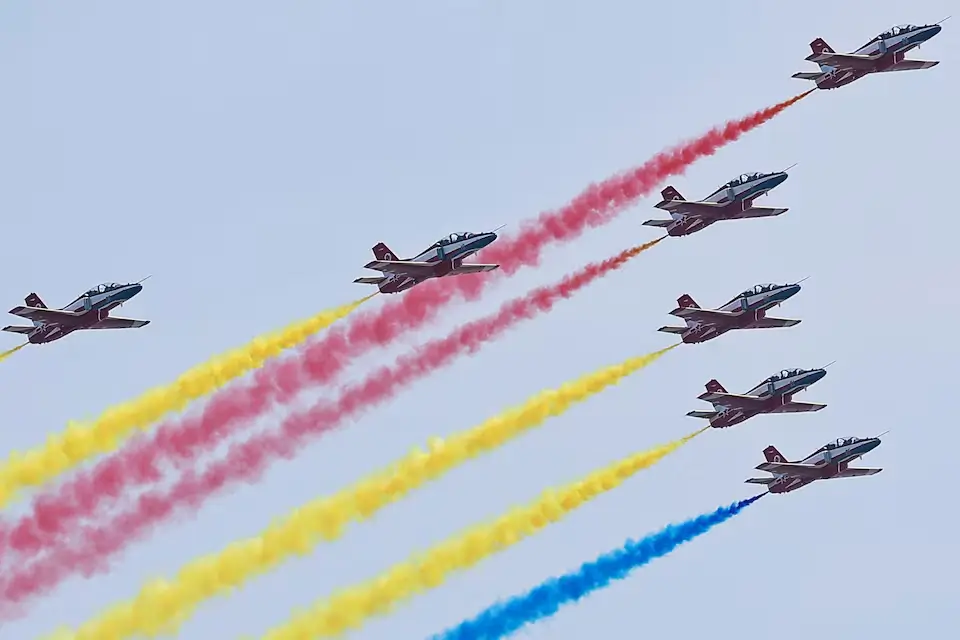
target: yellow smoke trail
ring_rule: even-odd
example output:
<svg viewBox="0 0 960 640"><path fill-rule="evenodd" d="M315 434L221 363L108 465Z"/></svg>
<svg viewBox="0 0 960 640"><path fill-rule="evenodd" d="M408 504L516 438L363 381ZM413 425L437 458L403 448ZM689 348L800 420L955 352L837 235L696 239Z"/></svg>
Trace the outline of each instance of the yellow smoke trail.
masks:
<svg viewBox="0 0 960 640"><path fill-rule="evenodd" d="M12 355L29 344L30 343L23 343L23 344L8 350L4 352L0 353L0 361L4 360Z"/></svg>
<svg viewBox="0 0 960 640"><path fill-rule="evenodd" d="M304 341L310 336L344 317L374 295L359 300L297 322L280 331L255 338L246 345L188 370L173 383L152 389L135 399L109 408L90 424L70 422L64 432L50 436L44 445L26 452L12 452L6 464L0 467L0 507L6 505L22 487L40 485L95 456L108 453L118 448L120 442L138 429L144 429L167 413L183 409L192 401L209 394L233 380L263 365L265 361Z"/></svg>
<svg viewBox="0 0 960 640"><path fill-rule="evenodd" d="M651 466L710 427L706 427L679 440L628 457L563 488L547 491L537 500L525 506L517 508L489 523L477 526L451 538L391 568L379 576L362 584L336 593L327 600L314 603L310 609L299 613L286 623L267 632L261 640L303 640L340 635L348 630L358 628L370 617L388 613L397 603L441 585L450 574L470 568L484 559L508 548L559 520L583 504L613 489L638 472Z"/></svg>
<svg viewBox="0 0 960 640"><path fill-rule="evenodd" d="M558 388L541 391L521 405L500 413L477 426L446 439L433 439L426 453L416 450L385 470L371 475L337 494L307 503L281 522L272 525L259 535L233 544L219 554L199 558L182 568L174 580L155 580L144 586L136 598L113 607L75 632L61 631L50 638L102 640L175 633L202 602L212 597L231 593L249 580L272 569L293 555L309 553L319 542L339 538L349 521L369 519L379 510L470 459L495 449L607 388L652 363L679 345L675 344L653 353L632 358L585 375Z"/></svg>

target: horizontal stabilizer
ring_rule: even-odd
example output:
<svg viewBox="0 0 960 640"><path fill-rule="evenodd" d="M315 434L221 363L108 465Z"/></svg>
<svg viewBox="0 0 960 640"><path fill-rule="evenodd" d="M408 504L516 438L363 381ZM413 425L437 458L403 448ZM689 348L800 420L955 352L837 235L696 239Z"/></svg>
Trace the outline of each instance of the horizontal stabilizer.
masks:
<svg viewBox="0 0 960 640"><path fill-rule="evenodd" d="M641 224L645 226L658 227L668 227L675 222L671 219L669 220L647 220Z"/></svg>
<svg viewBox="0 0 960 640"><path fill-rule="evenodd" d="M36 326L21 326L10 325L3 327L2 331L21 334L29 334L37 328Z"/></svg>
<svg viewBox="0 0 960 640"><path fill-rule="evenodd" d="M815 412L823 409L827 406L826 404L799 402L792 401L773 408L769 413L787 413L810 412Z"/></svg>
<svg viewBox="0 0 960 640"><path fill-rule="evenodd" d="M352 282L356 283L367 284L371 284L378 285L386 279L385 277L359 277Z"/></svg>
<svg viewBox="0 0 960 640"><path fill-rule="evenodd" d="M808 80L816 80L825 74L821 72L799 72L795 73L791 76L792 78Z"/></svg>
<svg viewBox="0 0 960 640"><path fill-rule="evenodd" d="M787 319L771 317L764 317L751 323L750 328L772 328L791 327L798 324L802 321L798 319Z"/></svg>
<svg viewBox="0 0 960 640"><path fill-rule="evenodd" d="M769 477L765 478L750 478L745 481L745 483L768 485L774 482L777 479L773 477Z"/></svg>
<svg viewBox="0 0 960 640"><path fill-rule="evenodd" d="M706 419L712 419L719 413L715 411L705 411L695 410L689 412L686 414L688 417L692 417Z"/></svg>
<svg viewBox="0 0 960 640"><path fill-rule="evenodd" d="M713 321L735 318L738 314L727 311L706 309L691 307L679 307L670 312L669 314L686 319Z"/></svg>
<svg viewBox="0 0 960 640"><path fill-rule="evenodd" d="M101 320L93 325L85 328L87 329L96 330L112 329L139 328L145 326L151 322L148 320L142 320L110 316Z"/></svg>
<svg viewBox="0 0 960 640"><path fill-rule="evenodd" d="M680 327L664 326L660 328L657 331L673 334L681 335L689 329L686 327Z"/></svg>

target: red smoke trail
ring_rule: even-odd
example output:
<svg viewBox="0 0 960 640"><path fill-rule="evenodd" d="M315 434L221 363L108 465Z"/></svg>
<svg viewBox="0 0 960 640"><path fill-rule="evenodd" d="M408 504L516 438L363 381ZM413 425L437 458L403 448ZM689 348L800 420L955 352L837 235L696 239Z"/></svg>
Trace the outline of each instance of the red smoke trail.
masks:
<svg viewBox="0 0 960 640"><path fill-rule="evenodd" d="M200 457L273 405L288 399L305 386L331 383L350 361L379 346L387 344L403 332L417 329L436 317L444 304L457 297L474 298L492 281L539 261L542 250L552 243L573 239L589 227L604 225L666 178L683 172L687 167L766 122L807 95L810 91L717 128L691 141L661 153L639 167L590 187L566 206L522 225L521 233L512 238L504 237L483 251L483 259L500 262L502 269L488 274L427 281L373 312L360 312L331 329L296 355L270 362L255 373L251 382L236 384L215 394L200 416L165 422L149 436L142 436L88 470L78 472L68 484L34 498L30 513L12 526L1 524L0 557L7 551L25 555L21 562L69 533L69 528L84 518L96 517L97 510L129 489L156 481L162 461L187 469Z"/></svg>
<svg viewBox="0 0 960 640"><path fill-rule="evenodd" d="M29 562L6 571L0 581L0 601L7 609L1 615L20 610L26 599L47 592L72 573L79 572L88 575L106 568L109 557L149 533L152 528L167 518L199 510L203 503L219 491L237 483L255 481L271 462L280 458L291 458L314 438L321 436L345 420L388 400L410 384L451 363L459 356L474 352L520 322L549 311L559 301L569 297L601 277L621 267L633 258L664 239L660 238L627 250L602 262L590 264L553 285L539 288L506 303L494 314L463 325L445 338L430 341L397 360L392 366L381 367L359 383L343 387L337 401L322 400L309 409L291 413L277 429L256 435L232 447L224 459L214 463L201 474L188 469L171 488L152 491L141 496L127 508L106 521L81 527L71 537Z"/></svg>

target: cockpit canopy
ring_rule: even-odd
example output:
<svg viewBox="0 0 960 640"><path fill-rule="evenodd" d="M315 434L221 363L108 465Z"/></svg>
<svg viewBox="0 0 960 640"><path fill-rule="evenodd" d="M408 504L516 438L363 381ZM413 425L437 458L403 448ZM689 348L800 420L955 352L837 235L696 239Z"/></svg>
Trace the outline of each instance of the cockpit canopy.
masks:
<svg viewBox="0 0 960 640"><path fill-rule="evenodd" d="M725 188L734 187L750 181L756 180L771 174L757 173L745 173L730 181L720 188Z"/></svg>
<svg viewBox="0 0 960 640"><path fill-rule="evenodd" d="M125 285L117 283L103 283L87 291L84 295L92 296L105 293L108 291L120 288Z"/></svg>
<svg viewBox="0 0 960 640"><path fill-rule="evenodd" d="M778 288L783 285L771 284L759 284L750 289L746 290L741 293L740 296L743 297L760 294L771 291Z"/></svg>
<svg viewBox="0 0 960 640"><path fill-rule="evenodd" d="M834 442L829 443L824 446L825 449L830 450L855 444L864 440L864 438L850 437L844 438L839 438Z"/></svg>
<svg viewBox="0 0 960 640"><path fill-rule="evenodd" d="M463 232L461 233L453 233L437 242L435 246L443 246L462 241L480 235L480 234L469 232Z"/></svg>
<svg viewBox="0 0 960 640"><path fill-rule="evenodd" d="M765 382L771 382L781 380L801 374L805 372L805 370L797 368L792 369L783 369L780 373L775 375L768 378Z"/></svg>
<svg viewBox="0 0 960 640"><path fill-rule="evenodd" d="M902 34L920 29L922 27L908 24L902 24L893 27L889 30L878 35L874 40L879 40L891 38Z"/></svg>

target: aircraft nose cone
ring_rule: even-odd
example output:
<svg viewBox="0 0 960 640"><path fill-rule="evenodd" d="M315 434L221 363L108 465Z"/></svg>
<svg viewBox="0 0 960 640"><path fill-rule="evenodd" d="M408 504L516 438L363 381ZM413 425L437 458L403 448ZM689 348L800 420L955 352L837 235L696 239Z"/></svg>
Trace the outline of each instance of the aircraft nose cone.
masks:
<svg viewBox="0 0 960 640"><path fill-rule="evenodd" d="M126 293L126 298L131 298L141 292L143 288L142 284L137 283L129 286Z"/></svg>
<svg viewBox="0 0 960 640"><path fill-rule="evenodd" d="M798 284L793 284L783 288L783 299L789 298L796 294L801 290L801 286Z"/></svg>
<svg viewBox="0 0 960 640"><path fill-rule="evenodd" d="M929 38L934 36L941 32L942 26L940 25L934 25L929 28L929 29L927 37Z"/></svg>
<svg viewBox="0 0 960 640"><path fill-rule="evenodd" d="M782 172L778 174L773 178L773 187L778 186L788 179L788 175L786 172Z"/></svg>
<svg viewBox="0 0 960 640"><path fill-rule="evenodd" d="M879 438L875 438L868 442L865 446L865 453L871 451L880 445L881 441Z"/></svg>
<svg viewBox="0 0 960 640"><path fill-rule="evenodd" d="M819 369L814 371L810 375L810 380L811 384L820 380L828 373L825 369Z"/></svg>

